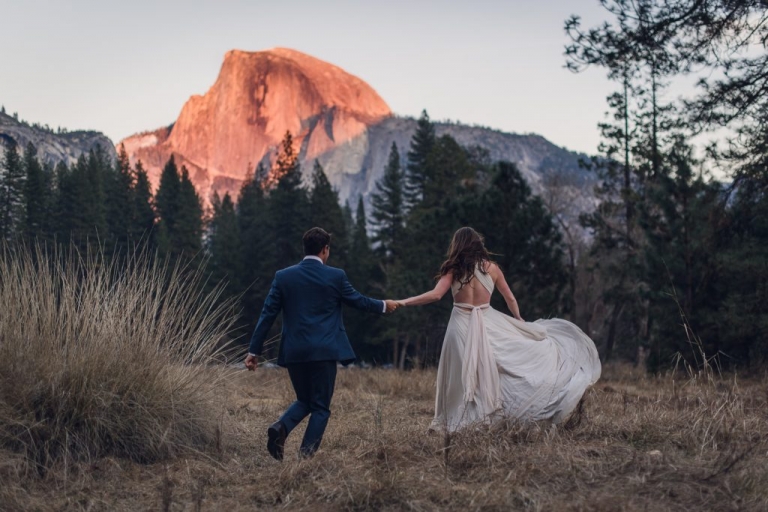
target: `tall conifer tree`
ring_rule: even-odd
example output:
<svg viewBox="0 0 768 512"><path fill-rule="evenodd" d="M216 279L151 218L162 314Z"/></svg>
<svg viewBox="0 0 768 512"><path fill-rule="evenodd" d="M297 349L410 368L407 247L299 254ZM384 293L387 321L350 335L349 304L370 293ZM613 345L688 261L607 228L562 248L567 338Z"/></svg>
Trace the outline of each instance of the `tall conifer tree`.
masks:
<svg viewBox="0 0 768 512"><path fill-rule="evenodd" d="M270 238L268 242L272 244L274 249L273 258L273 268L301 260L303 253L301 240L304 232L310 227L309 216L309 201L306 189L302 185L302 177L297 155L293 147L293 141L290 133L286 133L272 174L278 178L276 184L269 194L267 218Z"/></svg>
<svg viewBox="0 0 768 512"><path fill-rule="evenodd" d="M377 249L386 262L392 263L402 249L402 245L405 241L405 218L404 175L401 168L400 156L396 145L393 141L390 151L387 167L382 178L376 185L376 189L371 198L372 211L371 216L374 235L373 240L380 245Z"/></svg>
<svg viewBox="0 0 768 512"><path fill-rule="evenodd" d="M407 157L408 162L407 166L406 197L411 208L423 199L426 186L431 174L429 163L429 156L435 144L436 139L435 128L425 109L419 118L416 131L412 137Z"/></svg>
<svg viewBox="0 0 768 512"><path fill-rule="evenodd" d="M164 254L169 254L173 247L173 237L175 234L179 213L179 201L181 188L180 179L174 156L172 154L161 174L160 181L156 197L156 206L159 219L158 228L158 244L160 251Z"/></svg>
<svg viewBox="0 0 768 512"><path fill-rule="evenodd" d="M9 144L5 149L3 162L0 168L0 239L9 241L17 236L23 217L24 193L24 184L25 180L24 169L16 144Z"/></svg>
<svg viewBox="0 0 768 512"><path fill-rule="evenodd" d="M141 161L137 161L134 171L133 208L134 217L131 228L131 238L152 250L156 247L156 215L153 206L153 201L150 184L147 173L144 169Z"/></svg>
<svg viewBox="0 0 768 512"><path fill-rule="evenodd" d="M175 231L173 238L175 239L175 246L180 252L188 257L194 257L200 253L202 246L203 224L203 210L200 198L190 178L186 167L182 166L180 181L179 185L178 216L176 220Z"/></svg>
<svg viewBox="0 0 768 512"><path fill-rule="evenodd" d="M242 266L241 282L244 290L242 301L244 316L244 322L249 325L248 331L252 331L262 307L267 291L267 287L276 268L271 267L274 260L273 247L267 242L271 239L268 234L267 215L267 201L262 183L257 177L266 175L266 169L260 164L257 168L255 174L249 174L244 180L239 193L236 208L238 226L241 238L242 254Z"/></svg>
<svg viewBox="0 0 768 512"><path fill-rule="evenodd" d="M312 178L312 188L310 194L310 224L324 229L332 234L332 261L334 266L345 267L347 260L347 253L348 249L346 228L343 211L339 203L338 194L332 187L321 165L315 160Z"/></svg>
<svg viewBox="0 0 768 512"><path fill-rule="evenodd" d="M112 170L112 164L107 153L100 145L94 150L89 151L85 172L78 175L80 189L83 194L84 217L86 221L88 242L94 245L105 244L109 233L107 219L106 183Z"/></svg>
<svg viewBox="0 0 768 512"><path fill-rule="evenodd" d="M107 175L107 218L111 237L109 250L114 249L119 253L126 254L130 249L132 230L135 216L134 185L134 175L130 165L128 156L123 145L121 145L115 165L114 170Z"/></svg>
<svg viewBox="0 0 768 512"><path fill-rule="evenodd" d="M210 258L209 264L212 269L212 282L217 283L223 280L228 283L228 295L239 293L241 288L243 253L239 226L234 204L229 194L225 194L222 200L215 192L212 201L212 215L208 230L207 247Z"/></svg>
<svg viewBox="0 0 768 512"><path fill-rule="evenodd" d="M24 152L24 166L26 177L24 192L24 234L30 240L45 240L48 234L52 234L50 224L52 220L52 190L53 182L51 169L41 165L37 157L37 148L30 142Z"/></svg>

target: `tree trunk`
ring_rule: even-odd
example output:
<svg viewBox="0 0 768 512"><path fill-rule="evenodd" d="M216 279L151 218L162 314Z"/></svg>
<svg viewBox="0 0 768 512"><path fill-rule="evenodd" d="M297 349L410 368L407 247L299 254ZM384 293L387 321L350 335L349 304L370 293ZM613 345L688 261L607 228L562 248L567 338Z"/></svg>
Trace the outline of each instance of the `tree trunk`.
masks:
<svg viewBox="0 0 768 512"><path fill-rule="evenodd" d="M658 138L658 115L657 92L658 87L657 80L657 71L655 61L651 63L652 98L652 161L653 179L656 179L660 173L660 160Z"/></svg>
<svg viewBox="0 0 768 512"><path fill-rule="evenodd" d="M606 362L611 359L615 343L616 327L617 329L618 320L623 309L623 303L617 303L612 311L605 353L603 361Z"/></svg>
<svg viewBox="0 0 768 512"><path fill-rule="evenodd" d="M416 339L415 349L414 352L415 354L413 358L414 363L414 367L419 368L422 366L423 358L423 348L426 344L426 336L418 336Z"/></svg>
<svg viewBox="0 0 768 512"><path fill-rule="evenodd" d="M624 134L625 138L624 151L624 198L626 209L626 239L631 246L631 229L633 214L633 207L632 200L630 196L631 179L630 168L630 145L629 122L629 107L628 103L629 87L629 78L625 71L624 82Z"/></svg>
<svg viewBox="0 0 768 512"><path fill-rule="evenodd" d="M405 370L405 361L408 349L410 342L410 334L405 335L405 340L401 348L400 357L398 365L399 370Z"/></svg>
<svg viewBox="0 0 768 512"><path fill-rule="evenodd" d="M399 356L398 352L399 342L400 334L399 336L399 331L396 330L393 338L392 345L392 364L395 368L398 364Z"/></svg>
<svg viewBox="0 0 768 512"><path fill-rule="evenodd" d="M688 317L689 321L693 314L693 272L692 270L693 258L689 233L689 221L688 192L683 194L683 233L685 252L685 269L686 279L685 302L684 309L685 313Z"/></svg>

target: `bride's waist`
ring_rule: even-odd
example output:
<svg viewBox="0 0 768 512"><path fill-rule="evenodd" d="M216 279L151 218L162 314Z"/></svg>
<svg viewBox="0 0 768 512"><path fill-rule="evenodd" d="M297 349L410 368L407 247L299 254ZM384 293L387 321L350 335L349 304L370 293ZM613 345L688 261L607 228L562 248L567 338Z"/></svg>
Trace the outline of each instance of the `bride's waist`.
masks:
<svg viewBox="0 0 768 512"><path fill-rule="evenodd" d="M490 308L490 304L488 303L480 304L476 305L467 303L454 302L453 307L456 309L468 312L471 312L476 309L479 310L484 310Z"/></svg>

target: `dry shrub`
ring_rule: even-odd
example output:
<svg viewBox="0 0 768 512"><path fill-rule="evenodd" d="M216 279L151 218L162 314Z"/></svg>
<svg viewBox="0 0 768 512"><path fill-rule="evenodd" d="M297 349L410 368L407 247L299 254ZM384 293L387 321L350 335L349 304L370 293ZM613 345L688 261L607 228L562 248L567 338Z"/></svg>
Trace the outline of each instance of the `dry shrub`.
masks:
<svg viewBox="0 0 768 512"><path fill-rule="evenodd" d="M218 305L218 289L209 295L201 293L201 272L178 266L172 269L143 255L136 255L119 264L108 262L102 255L52 254L39 249L5 248L0 257L0 447L23 456L28 465L43 473L59 462L66 463L111 455L143 463L157 461L187 449L202 450L218 442L221 417L215 391L228 372L205 369L231 326L230 304Z"/></svg>

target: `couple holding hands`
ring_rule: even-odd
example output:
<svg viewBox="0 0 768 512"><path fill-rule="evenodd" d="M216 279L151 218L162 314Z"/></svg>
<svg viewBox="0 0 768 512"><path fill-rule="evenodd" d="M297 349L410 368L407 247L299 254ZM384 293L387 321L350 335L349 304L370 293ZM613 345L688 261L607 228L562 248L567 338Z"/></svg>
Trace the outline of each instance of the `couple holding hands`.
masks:
<svg viewBox="0 0 768 512"><path fill-rule="evenodd" d="M371 313L390 313L401 307L421 306L438 301L451 289L454 304L443 345L437 374L436 407L431 429L452 431L506 417L526 421L549 419L556 423L562 422L573 412L587 389L599 379L601 368L594 342L573 323L557 318L525 322L521 317L517 301L498 266L491 259L481 235L469 227L460 228L454 235L434 289L404 300L378 300L363 296L352 287L344 271L326 264L330 255L331 235L316 226L303 235L305 258L301 262L276 273L251 340L245 365L254 371L266 337L278 315L282 312L283 325L277 363L287 369L297 398L267 431L267 449L274 458L283 460L285 439L306 416L309 420L300 449L300 456L311 456L318 450L329 419L338 363L346 365L356 360L342 321L342 304ZM502 294L512 317L491 308L489 302L494 289Z"/></svg>

